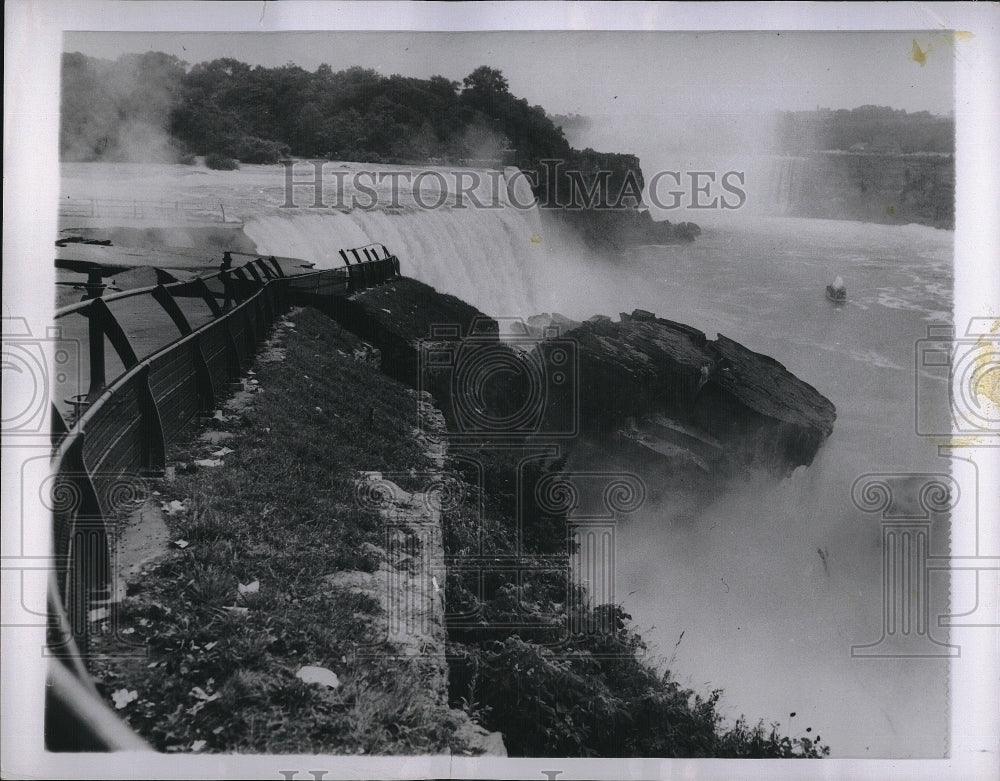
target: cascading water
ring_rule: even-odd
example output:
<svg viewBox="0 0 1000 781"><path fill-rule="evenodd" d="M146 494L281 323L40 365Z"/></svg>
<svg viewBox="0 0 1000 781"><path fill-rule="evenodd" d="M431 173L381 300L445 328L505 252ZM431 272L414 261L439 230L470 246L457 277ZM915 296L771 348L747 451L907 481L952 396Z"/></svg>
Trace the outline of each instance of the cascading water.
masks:
<svg viewBox="0 0 1000 781"><path fill-rule="evenodd" d="M258 251L303 258L315 262L319 268L340 265L337 249L381 242L401 258L403 273L467 301L488 314L502 317L531 315L547 309L572 308L574 286L585 249L544 221L522 179L501 181L498 187L480 170L481 187L471 192L482 205L476 206L468 196L457 199L452 191L446 203L436 208L424 208L437 202L438 191L421 187L420 192L379 189L379 199L368 207L311 209L314 191L304 192L300 208L266 208L247 216L244 232L256 243ZM556 274L568 284L552 285ZM508 182L514 194L515 206L507 192ZM439 183L443 179L430 179L431 184Z"/></svg>
<svg viewBox="0 0 1000 781"><path fill-rule="evenodd" d="M786 156L766 156L755 160L748 174L755 187L751 186L750 193L757 202L751 204L758 213L779 216L786 216L794 213L802 195L804 180L804 157Z"/></svg>
<svg viewBox="0 0 1000 781"><path fill-rule="evenodd" d="M794 157L781 157L773 160L773 165L776 170L773 176L773 203L778 215L787 215L795 206L798 187L800 183L801 167L802 159Z"/></svg>
<svg viewBox="0 0 1000 781"><path fill-rule="evenodd" d="M464 210L429 210L425 212L392 213L380 210L324 213L279 212L257 216L246 223L245 232L257 245L258 251L299 257L315 262L318 267L341 265L337 249L381 242L401 258L404 273L441 290L455 295L489 313L499 315L530 314L537 311L540 273L551 253L538 239L542 236L537 213L504 208L496 211Z"/></svg>

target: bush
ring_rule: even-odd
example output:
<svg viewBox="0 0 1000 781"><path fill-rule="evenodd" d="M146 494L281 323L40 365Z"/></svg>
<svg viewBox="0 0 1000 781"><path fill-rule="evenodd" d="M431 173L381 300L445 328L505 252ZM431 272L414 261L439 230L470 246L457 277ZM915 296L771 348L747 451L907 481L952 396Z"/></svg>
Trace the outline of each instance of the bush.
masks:
<svg viewBox="0 0 1000 781"><path fill-rule="evenodd" d="M205 166L214 170L235 170L239 169L239 162L232 158L216 153L211 153L205 156Z"/></svg>
<svg viewBox="0 0 1000 781"><path fill-rule="evenodd" d="M514 472L511 454L480 452L482 496L470 490L464 506L442 514L447 553L460 556L477 549L489 557L509 553L519 536L524 551L517 577L499 567L485 576L461 571L449 571L445 586L449 606L456 614L479 615L480 620L449 623L449 700L488 730L501 732L510 757L690 757L763 758L824 757L830 751L817 735L782 735L778 725L741 719L728 724L718 710L719 689L704 695L680 685L669 671L664 672L646 660L646 645L631 624L631 616L619 605L590 606L586 590L578 585L569 599L565 570L553 566L556 552L566 547L566 518L544 512L534 499L539 480L566 467L564 458L522 469L521 482L500 478ZM538 569L526 566L537 560ZM478 482L471 472L465 478Z"/></svg>
<svg viewBox="0 0 1000 781"><path fill-rule="evenodd" d="M239 140L236 151L236 157L242 162L248 164L265 164L276 163L289 154L289 146L254 136L244 136Z"/></svg>
<svg viewBox="0 0 1000 781"><path fill-rule="evenodd" d="M177 163L185 165L193 165L196 163L197 159L195 154L190 152L183 152L178 154Z"/></svg>
<svg viewBox="0 0 1000 781"><path fill-rule="evenodd" d="M484 728L502 732L510 756L817 758L828 756L829 749L818 737L781 735L777 724L752 726L742 717L730 728L718 711L719 689L705 696L680 686L669 673L659 674L640 659L643 642L628 626L630 616L617 606L606 605L592 610L585 607L581 614L583 633L574 634L558 648L540 645L515 634L475 646L452 644L452 702L466 709Z"/></svg>

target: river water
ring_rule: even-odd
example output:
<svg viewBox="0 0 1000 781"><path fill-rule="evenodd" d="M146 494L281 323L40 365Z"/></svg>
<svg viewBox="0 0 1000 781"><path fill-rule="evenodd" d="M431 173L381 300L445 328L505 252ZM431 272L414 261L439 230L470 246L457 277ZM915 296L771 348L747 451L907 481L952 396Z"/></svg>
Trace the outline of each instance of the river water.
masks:
<svg viewBox="0 0 1000 781"><path fill-rule="evenodd" d="M850 646L876 642L882 634L882 575L880 515L860 511L851 501L851 485L866 473L949 473L949 463L937 455L935 444L915 432L915 384L935 381L914 367L918 344L930 326L951 322L952 233L914 225L901 227L809 219L761 218L709 229L694 245L645 248L635 262L637 305L705 330L711 338L718 331L773 357L834 402L838 415L834 430L813 464L780 483L758 482L729 489L696 515L651 506L620 525L617 541L618 590L642 631L684 680L696 688L723 687L726 712L776 720L795 734L821 734L835 756L941 756L945 747L947 662L943 659L852 658ZM824 285L841 274L848 288L847 306L836 306L823 299ZM942 525L932 527L932 552L947 554L948 530Z"/></svg>

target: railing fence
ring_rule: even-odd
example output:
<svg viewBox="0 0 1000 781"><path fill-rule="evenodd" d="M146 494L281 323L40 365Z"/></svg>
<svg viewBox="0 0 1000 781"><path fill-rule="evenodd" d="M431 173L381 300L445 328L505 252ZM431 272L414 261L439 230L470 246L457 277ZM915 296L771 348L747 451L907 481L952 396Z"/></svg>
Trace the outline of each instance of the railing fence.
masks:
<svg viewBox="0 0 1000 781"><path fill-rule="evenodd" d="M347 266L287 277L275 259L260 257L244 265L188 281L167 283L85 300L57 312L56 321L82 316L87 320L89 349L85 362L90 385L86 393L71 400L74 411L68 417L52 404L52 477L50 483L56 586L51 590L61 603L52 607L50 623L50 652L59 655L87 654L91 611L112 600L113 582L108 523L124 505L143 499L144 477L163 472L168 444L197 416L210 414L252 359L270 325L293 305L330 306L335 299L399 276L399 260L381 245L381 258L373 246L340 252ZM146 355L138 356L111 305L124 303L130 307L165 312L177 330L177 337ZM194 325L184 310L186 300L200 300L208 309L208 321ZM110 357L124 368L111 382L105 377L108 344L113 351ZM364 258L350 265L347 257Z"/></svg>

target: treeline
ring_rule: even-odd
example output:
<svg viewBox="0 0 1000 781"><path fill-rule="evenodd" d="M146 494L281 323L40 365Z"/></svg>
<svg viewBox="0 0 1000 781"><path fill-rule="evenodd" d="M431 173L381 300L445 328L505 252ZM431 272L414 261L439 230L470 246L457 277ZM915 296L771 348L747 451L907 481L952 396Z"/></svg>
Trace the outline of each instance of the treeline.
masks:
<svg viewBox="0 0 1000 781"><path fill-rule="evenodd" d="M312 73L294 64L268 68L225 58L192 66L161 51L126 55L113 62L72 53L63 54L61 154L66 161L193 159L193 155L211 155L251 163L271 163L288 156L382 163L466 163L474 165L514 165L526 170L540 170L541 159L566 160L566 169L592 170L596 159L593 150L575 151L544 109L512 94L502 72L486 65L477 68L459 83L438 75L425 79L383 74L356 66L338 72L323 64ZM613 170L608 189L617 194L629 170L643 186L638 161L633 155L599 155L600 164Z"/></svg>
<svg viewBox="0 0 1000 781"><path fill-rule="evenodd" d="M814 111L782 112L778 118L778 147L789 154L820 150L861 151L896 153L954 153L955 137L955 126L953 117L937 115L924 111L912 113L883 106L866 105L850 110L819 109Z"/></svg>

